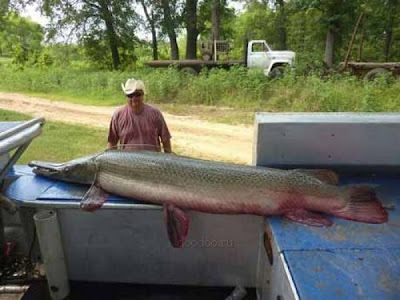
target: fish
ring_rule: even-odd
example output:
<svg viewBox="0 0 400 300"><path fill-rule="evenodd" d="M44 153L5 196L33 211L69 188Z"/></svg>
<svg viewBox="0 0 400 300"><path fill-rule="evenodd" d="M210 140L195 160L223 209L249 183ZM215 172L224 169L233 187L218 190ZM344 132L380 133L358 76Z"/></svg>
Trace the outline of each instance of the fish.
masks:
<svg viewBox="0 0 400 300"><path fill-rule="evenodd" d="M63 163L53 163L33 160L29 164L35 174L63 181L91 185L81 201L81 209L91 212L101 208L110 193L146 202L162 205L169 239L173 247L181 247L188 233L190 221L185 211L192 210L201 212L221 214L250 214L264 216L281 215L289 220L313 226L330 226L333 222L325 215L330 215L354 221L377 224L386 222L389 216L377 196L373 188L365 185L338 186L339 179L337 174L331 170L317 169L304 170L300 169L287 170L205 160L164 153L145 151L131 151L114 149Z"/></svg>

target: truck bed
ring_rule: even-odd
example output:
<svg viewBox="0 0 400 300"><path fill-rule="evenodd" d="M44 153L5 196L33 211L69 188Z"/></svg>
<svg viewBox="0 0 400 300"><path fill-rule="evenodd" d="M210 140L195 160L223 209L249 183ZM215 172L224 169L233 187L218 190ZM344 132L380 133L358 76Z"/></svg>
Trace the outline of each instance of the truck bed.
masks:
<svg viewBox="0 0 400 300"><path fill-rule="evenodd" d="M389 69L396 68L400 68L400 62L348 62L348 66L352 68L359 69L365 69L384 68Z"/></svg>
<svg viewBox="0 0 400 300"><path fill-rule="evenodd" d="M377 74L385 72L389 72L396 76L400 75L400 62L358 62L350 61L347 65L347 69L351 70L353 74L364 77L364 79L370 80L374 78ZM343 67L345 67L343 62Z"/></svg>

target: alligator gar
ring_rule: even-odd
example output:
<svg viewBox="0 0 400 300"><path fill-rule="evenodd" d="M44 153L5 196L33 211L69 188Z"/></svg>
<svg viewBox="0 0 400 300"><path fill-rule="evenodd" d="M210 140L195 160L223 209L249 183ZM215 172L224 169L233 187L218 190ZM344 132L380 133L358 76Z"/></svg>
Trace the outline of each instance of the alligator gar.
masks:
<svg viewBox="0 0 400 300"><path fill-rule="evenodd" d="M94 211L103 205L109 193L144 201L163 205L169 238L174 247L181 247L188 232L189 220L184 210L194 210L203 212L225 214L252 214L265 216L282 215L290 220L314 226L328 226L333 223L322 214L328 214L345 219L369 223L382 223L387 221L388 215L371 187L359 185L353 185L342 187L336 185L338 179L335 172L327 170L284 170L203 160L162 153L142 151L137 152L118 150L109 150L96 155L82 158L59 164L36 161L30 163L34 173L55 179L92 185L81 201L81 209L88 211Z"/></svg>

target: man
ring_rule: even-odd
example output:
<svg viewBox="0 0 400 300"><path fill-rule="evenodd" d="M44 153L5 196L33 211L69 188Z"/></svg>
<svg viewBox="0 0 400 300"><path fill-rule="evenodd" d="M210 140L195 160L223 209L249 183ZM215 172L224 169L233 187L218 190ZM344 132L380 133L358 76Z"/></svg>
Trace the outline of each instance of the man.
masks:
<svg viewBox="0 0 400 300"><path fill-rule="evenodd" d="M142 149L161 152L161 143L165 153L172 153L171 142L170 143L171 136L169 130L162 114L158 109L144 103L144 97L146 93L145 85L142 81L131 78L126 81L125 85L121 84L123 90L127 101L126 105L120 108L114 113L110 123L108 139L108 148L113 148L117 146L118 142L122 148L137 149Z"/></svg>

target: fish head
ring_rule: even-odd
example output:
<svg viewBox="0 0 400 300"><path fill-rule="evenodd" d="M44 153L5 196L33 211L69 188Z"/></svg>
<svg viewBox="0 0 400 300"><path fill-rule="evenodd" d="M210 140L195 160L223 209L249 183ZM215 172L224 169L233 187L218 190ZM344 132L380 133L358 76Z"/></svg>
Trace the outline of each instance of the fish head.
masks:
<svg viewBox="0 0 400 300"><path fill-rule="evenodd" d="M33 168L33 173L53 179L58 180L69 182L85 184L92 184L95 179L96 170L95 157L91 156L77 159L62 163L57 163L41 161L31 161L28 165Z"/></svg>

